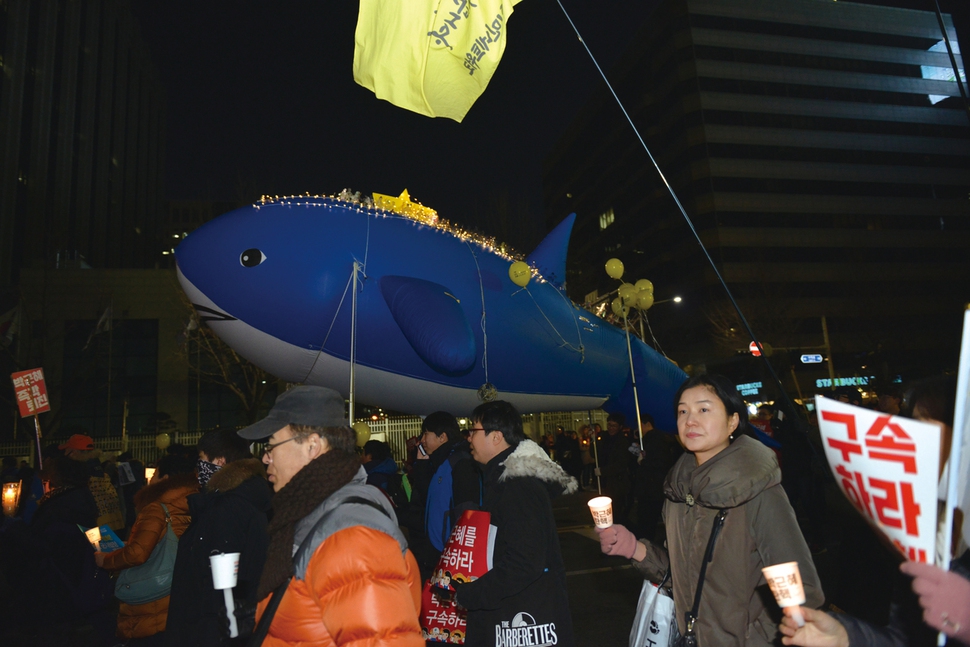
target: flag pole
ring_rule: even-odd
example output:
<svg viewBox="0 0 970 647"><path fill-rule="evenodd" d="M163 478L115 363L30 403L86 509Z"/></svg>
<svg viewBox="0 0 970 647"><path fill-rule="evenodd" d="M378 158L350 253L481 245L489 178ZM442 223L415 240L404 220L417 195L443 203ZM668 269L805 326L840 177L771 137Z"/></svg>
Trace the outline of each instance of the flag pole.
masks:
<svg viewBox="0 0 970 647"><path fill-rule="evenodd" d="M34 420L36 441L37 449L37 461L39 470L43 470L43 462L41 446L41 441L42 433L38 415L33 416Z"/></svg>
<svg viewBox="0 0 970 647"><path fill-rule="evenodd" d="M353 266L352 312L351 330L350 337L350 374L349 397L349 422L351 426L355 423L355 374L356 328L357 306L357 297L358 277L361 265L355 260Z"/></svg>

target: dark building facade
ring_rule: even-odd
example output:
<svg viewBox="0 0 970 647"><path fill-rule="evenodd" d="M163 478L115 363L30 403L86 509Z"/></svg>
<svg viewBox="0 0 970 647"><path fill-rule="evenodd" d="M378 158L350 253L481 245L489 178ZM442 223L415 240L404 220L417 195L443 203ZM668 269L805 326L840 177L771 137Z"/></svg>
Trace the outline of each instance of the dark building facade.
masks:
<svg viewBox="0 0 970 647"><path fill-rule="evenodd" d="M3 0L0 4L0 53L3 73L0 82L0 286L16 284L19 268L73 265L106 268L152 267L160 258L159 223L162 195L164 112L164 94L126 0Z"/></svg>
<svg viewBox="0 0 970 647"><path fill-rule="evenodd" d="M799 353L818 353L824 342L823 320L827 325L838 374L910 375L956 364L963 304L970 300L970 122L962 102L935 13L827 0L666 0L609 77L758 337L798 360ZM669 355L681 364L725 362L749 341L697 242L611 95L605 90L591 100L547 160L543 183L549 226L574 210L578 215L570 249L569 290L576 301L594 290L603 295L618 286L602 270L607 258L619 257L628 267L623 280L652 279L657 301L683 295L683 304L661 303L648 312L654 333ZM944 16L953 47L959 44L950 16Z"/></svg>

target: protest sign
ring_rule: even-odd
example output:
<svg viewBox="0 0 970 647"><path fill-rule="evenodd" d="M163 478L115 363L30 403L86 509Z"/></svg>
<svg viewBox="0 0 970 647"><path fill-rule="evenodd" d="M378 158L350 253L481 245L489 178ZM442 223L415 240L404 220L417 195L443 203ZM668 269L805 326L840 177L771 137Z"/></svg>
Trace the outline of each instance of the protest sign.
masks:
<svg viewBox="0 0 970 647"><path fill-rule="evenodd" d="M935 553L937 530L937 508L940 456L940 434L937 426L906 418L890 415L816 396L819 428L826 456L836 481L843 493L869 523L885 535L908 560L933 564Z"/></svg>
<svg viewBox="0 0 970 647"><path fill-rule="evenodd" d="M15 391L15 395L19 408L21 417L33 416L46 411L50 411L50 407L42 367L30 370L12 373L11 377Z"/></svg>
<svg viewBox="0 0 970 647"><path fill-rule="evenodd" d="M422 595L421 625L425 640L433 642L447 642L453 644L463 644L466 633L466 611L458 607L453 599L436 595L433 590L454 591L453 580L462 583L474 581L491 569L496 528L490 524L490 513L470 510L464 512L454 527L436 568L431 577L425 584Z"/></svg>

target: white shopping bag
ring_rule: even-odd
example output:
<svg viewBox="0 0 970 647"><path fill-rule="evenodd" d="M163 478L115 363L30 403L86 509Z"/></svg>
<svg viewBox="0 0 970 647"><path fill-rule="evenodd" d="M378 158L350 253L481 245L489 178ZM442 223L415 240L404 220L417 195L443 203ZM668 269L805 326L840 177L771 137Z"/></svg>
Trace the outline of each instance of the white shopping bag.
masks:
<svg viewBox="0 0 970 647"><path fill-rule="evenodd" d="M663 590L657 585L645 579L641 592L636 613L630 635L629 647L672 647L679 635L676 623L674 600Z"/></svg>

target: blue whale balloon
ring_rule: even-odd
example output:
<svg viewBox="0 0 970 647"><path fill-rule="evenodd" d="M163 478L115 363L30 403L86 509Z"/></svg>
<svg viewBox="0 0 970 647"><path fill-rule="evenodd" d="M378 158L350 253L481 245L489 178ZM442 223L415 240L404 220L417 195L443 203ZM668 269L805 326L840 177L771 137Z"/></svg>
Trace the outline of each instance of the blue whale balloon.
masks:
<svg viewBox="0 0 970 647"><path fill-rule="evenodd" d="M494 388L497 398L510 401L522 412L604 409L635 415L626 333L569 301L563 288L566 252L574 214L554 229L526 260L536 271L524 289L513 283L508 272L513 259L473 237L355 201L306 196L263 201L216 218L190 234L176 249L178 279L200 315L218 336L248 360L286 381L328 386L349 395L352 328L355 321L355 398L360 402L420 415L443 409L460 415L469 413ZM659 429L674 429L672 397L686 376L678 367L636 338L630 337L641 411L652 413ZM355 262L360 267L355 300L353 295Z"/></svg>

